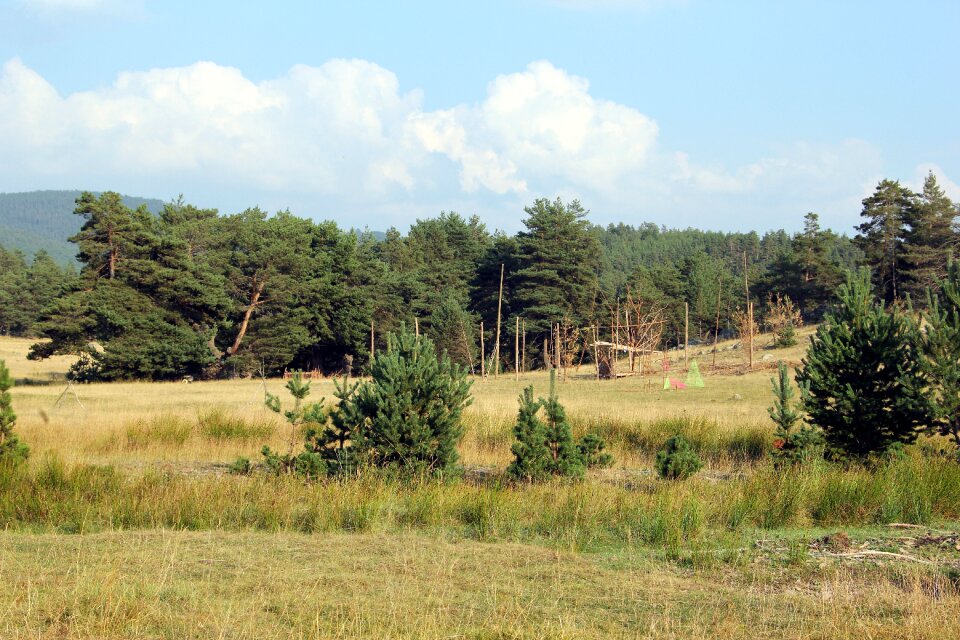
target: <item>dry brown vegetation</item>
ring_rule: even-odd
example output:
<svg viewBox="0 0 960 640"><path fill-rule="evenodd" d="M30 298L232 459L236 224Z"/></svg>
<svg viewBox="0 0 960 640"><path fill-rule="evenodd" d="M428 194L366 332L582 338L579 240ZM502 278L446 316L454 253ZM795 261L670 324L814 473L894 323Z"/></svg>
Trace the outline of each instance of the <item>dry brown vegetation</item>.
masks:
<svg viewBox="0 0 960 640"><path fill-rule="evenodd" d="M739 374L743 352L721 343L721 373L711 373L709 347L690 349L703 369L707 388L664 392L660 375L598 382L587 367L560 385L560 397L577 432L595 431L607 438L618 461L614 469L591 473L585 483L512 486L484 478L507 465L519 388L532 383L545 393L548 380L542 372L477 381L460 455L470 471L464 482L405 482L379 477L312 484L289 478L228 476L223 465L241 454L254 458L263 444L284 448L287 436L276 416L263 408L261 382L246 380L193 383L127 383L77 386L83 409L70 396L56 409L67 361L26 362L27 341L0 338L0 355L22 383L14 390L19 432L34 451L29 469L0 476L0 629L3 638L607 638L611 637L740 638L940 638L960 635L960 549L953 549L960 512L960 476L954 463L921 452L878 469L817 468L784 475L765 460L773 430L765 411L775 359L799 362L809 328L794 349L766 351L767 337L757 338L757 372ZM706 471L684 484L659 480L648 473L653 451L679 429L707 459ZM332 382L317 381L312 396L332 398ZM904 520L921 524L921 529L887 527ZM280 393L283 381L269 380L269 391ZM682 378L677 355L670 375Z"/></svg>

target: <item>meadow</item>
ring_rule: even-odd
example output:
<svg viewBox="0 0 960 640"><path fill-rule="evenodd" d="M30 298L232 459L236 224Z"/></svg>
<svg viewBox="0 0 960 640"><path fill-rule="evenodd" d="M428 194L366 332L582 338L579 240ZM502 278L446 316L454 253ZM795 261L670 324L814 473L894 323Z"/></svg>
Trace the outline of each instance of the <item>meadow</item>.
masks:
<svg viewBox="0 0 960 640"><path fill-rule="evenodd" d="M415 638L743 637L902 638L950 637L960 633L960 470L933 439L869 468L815 464L796 469L776 470L766 457L774 435L769 417L771 365L778 359L799 363L803 349L758 350L754 372L742 371L742 352L722 343L718 373L705 347L690 350L704 371L705 389L663 390L661 374L598 382L587 365L557 386L577 435L590 431L605 436L617 461L612 469L591 471L582 483L511 484L500 475L508 462L518 393L528 383L545 396L548 384L544 372L477 380L460 453L465 470L461 478L405 480L377 474L316 483L285 477L231 475L226 466L240 454L256 460L261 445L289 448L289 428L263 406L263 381L81 384L57 406L69 360L26 361L27 340L1 338L0 353L20 383L14 390L18 432L33 450L28 468L0 470L0 633L3 637L138 638L408 637ZM682 483L660 480L651 471L652 456L665 439L679 430L691 440L707 464L699 475ZM311 398L332 398L332 381L315 381ZM283 398L283 381L270 379L265 387Z"/></svg>

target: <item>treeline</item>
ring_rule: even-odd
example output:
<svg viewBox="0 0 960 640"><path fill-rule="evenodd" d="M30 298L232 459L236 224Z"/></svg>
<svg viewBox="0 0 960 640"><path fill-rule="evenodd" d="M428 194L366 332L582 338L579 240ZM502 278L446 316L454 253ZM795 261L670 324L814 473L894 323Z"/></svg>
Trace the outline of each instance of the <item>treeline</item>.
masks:
<svg viewBox="0 0 960 640"><path fill-rule="evenodd" d="M33 347L31 358L70 353L82 356L73 373L81 379L209 377L277 373L285 369L366 371L372 349L384 349L386 333L414 324L457 363L480 370L482 321L484 357L499 353L503 368L511 368L517 318L525 330L528 367L541 364L543 342L554 324L609 327L618 306L626 297L664 313L666 345L683 341L684 303L689 305L691 339L712 337L719 317L721 333L734 329L734 314L745 306L747 291L761 314L773 293L789 296L808 320L818 320L829 307L845 273L863 264L873 269L878 290L889 302L922 289L944 275L948 256L957 237L957 210L930 175L920 195L886 179L864 203L863 222L855 239L820 228L816 214L807 214L803 232L730 233L667 229L652 225L593 227L580 203L541 199L525 209L524 230L514 236L488 231L478 218L449 213L414 223L405 235L391 228L382 239L282 212L271 216L256 208L229 216L178 201L167 204L159 214L127 207L116 193L82 194L75 207L84 227L70 240L78 246L79 274L61 270L47 281L34 271L53 270L41 254L30 263L10 251L0 254L7 267L0 278L0 331L49 338ZM497 316L501 318L500 349L495 347Z"/></svg>

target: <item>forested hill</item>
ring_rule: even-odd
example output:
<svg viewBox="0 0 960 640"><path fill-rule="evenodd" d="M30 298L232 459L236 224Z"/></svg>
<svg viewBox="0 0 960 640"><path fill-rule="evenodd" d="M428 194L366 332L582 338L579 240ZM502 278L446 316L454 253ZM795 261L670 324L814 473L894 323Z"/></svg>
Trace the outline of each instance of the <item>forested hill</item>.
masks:
<svg viewBox="0 0 960 640"><path fill-rule="evenodd" d="M83 219L73 213L76 206L75 201L82 192L78 190L51 190L17 193L0 193L0 237L6 249L18 249L30 256L43 249L58 263L63 265L75 259L77 248L66 240L80 229ZM144 204L152 213L158 213L163 208L163 201L129 196L123 196L124 205L134 209Z"/></svg>

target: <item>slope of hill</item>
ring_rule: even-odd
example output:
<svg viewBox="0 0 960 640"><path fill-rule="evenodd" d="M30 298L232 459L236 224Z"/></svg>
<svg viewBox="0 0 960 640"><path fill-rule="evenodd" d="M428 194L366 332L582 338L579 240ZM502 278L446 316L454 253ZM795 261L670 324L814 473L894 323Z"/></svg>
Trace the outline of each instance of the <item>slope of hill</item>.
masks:
<svg viewBox="0 0 960 640"><path fill-rule="evenodd" d="M10 249L18 249L31 256L40 249L46 250L58 263L64 264L75 258L76 248L66 240L78 231L82 223L82 218L73 214L76 199L82 192L78 190L60 190L17 193L0 193L0 245ZM124 203L133 209L144 203L151 212L159 212L164 204L161 200L124 196Z"/></svg>

